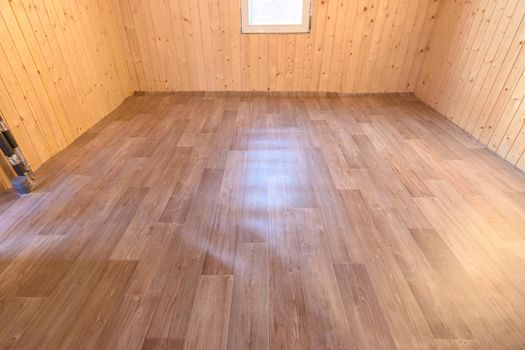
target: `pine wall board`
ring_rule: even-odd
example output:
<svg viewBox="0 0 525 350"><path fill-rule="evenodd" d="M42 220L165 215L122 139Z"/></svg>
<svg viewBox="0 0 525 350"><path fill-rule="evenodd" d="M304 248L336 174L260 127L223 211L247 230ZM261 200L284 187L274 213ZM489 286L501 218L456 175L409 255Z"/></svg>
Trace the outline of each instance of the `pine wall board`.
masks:
<svg viewBox="0 0 525 350"><path fill-rule="evenodd" d="M161 0L157 1L117 0L120 6L140 91L174 91L178 90L197 91L326 91L359 93L372 92L413 92L439 4L437 0L313 0L312 32L308 34L240 34L240 0Z"/></svg>
<svg viewBox="0 0 525 350"><path fill-rule="evenodd" d="M84 0L13 0L0 2L0 110L33 167L37 168L49 158L67 146L91 126L110 112L136 89L135 68L129 58L125 31L118 2L105 0L94 1ZM5 159L0 160L4 162L0 168L0 187L6 187L12 174L5 170Z"/></svg>
<svg viewBox="0 0 525 350"><path fill-rule="evenodd" d="M504 0L452 1L442 2L429 46L430 50L426 52L416 92L418 97L505 159L525 171L525 51L524 47L525 35L525 0Z"/></svg>

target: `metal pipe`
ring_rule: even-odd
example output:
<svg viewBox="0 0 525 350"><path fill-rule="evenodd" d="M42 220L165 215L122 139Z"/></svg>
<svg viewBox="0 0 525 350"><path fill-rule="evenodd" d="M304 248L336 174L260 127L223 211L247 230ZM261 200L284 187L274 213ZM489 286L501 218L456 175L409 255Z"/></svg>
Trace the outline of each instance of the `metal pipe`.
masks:
<svg viewBox="0 0 525 350"><path fill-rule="evenodd" d="M21 165L24 169L24 173L31 179L34 179L35 177L31 167L22 152L16 140L10 131L0 114L0 133L6 140L8 145L12 148L13 152L16 156Z"/></svg>
<svg viewBox="0 0 525 350"><path fill-rule="evenodd" d="M24 166L18 156L2 133L0 133L0 149L9 161L15 172L19 176L26 176L26 170Z"/></svg>
<svg viewBox="0 0 525 350"><path fill-rule="evenodd" d="M12 182L13 186L20 195L24 195L31 192L33 184L32 182L33 174L30 167L22 153L16 141L13 136L9 131L6 125L0 117L0 149L5 156L6 156L15 172L18 176L13 179Z"/></svg>

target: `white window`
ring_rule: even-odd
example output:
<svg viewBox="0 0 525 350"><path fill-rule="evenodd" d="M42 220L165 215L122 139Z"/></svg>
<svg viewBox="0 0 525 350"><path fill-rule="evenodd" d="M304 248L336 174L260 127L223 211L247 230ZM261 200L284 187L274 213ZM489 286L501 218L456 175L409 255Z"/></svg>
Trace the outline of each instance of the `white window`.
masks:
<svg viewBox="0 0 525 350"><path fill-rule="evenodd" d="M241 5L242 9L242 33L302 33L309 32L310 24L311 0L242 0Z"/></svg>

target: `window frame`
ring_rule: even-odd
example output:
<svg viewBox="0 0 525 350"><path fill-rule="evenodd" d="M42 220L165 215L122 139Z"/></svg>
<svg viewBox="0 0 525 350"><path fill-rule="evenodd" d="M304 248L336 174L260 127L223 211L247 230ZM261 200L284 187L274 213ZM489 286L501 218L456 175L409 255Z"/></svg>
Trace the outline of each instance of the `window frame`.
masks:
<svg viewBox="0 0 525 350"><path fill-rule="evenodd" d="M249 24L249 6L250 0L241 0L241 34L258 34L301 33L310 33L311 29L311 22L312 0L303 0L303 12L302 23L298 25L253 25Z"/></svg>

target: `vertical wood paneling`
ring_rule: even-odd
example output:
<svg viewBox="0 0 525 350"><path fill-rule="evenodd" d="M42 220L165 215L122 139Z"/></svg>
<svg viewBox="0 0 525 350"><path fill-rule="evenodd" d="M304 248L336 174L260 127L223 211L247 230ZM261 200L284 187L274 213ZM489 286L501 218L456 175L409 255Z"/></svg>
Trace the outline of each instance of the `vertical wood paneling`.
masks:
<svg viewBox="0 0 525 350"><path fill-rule="evenodd" d="M136 74L141 69L133 60L135 56L131 54L130 42L133 38L126 35L126 13L117 1L56 0L43 2L34 0L0 1L0 111L35 169L52 156L66 147L92 125L110 112L137 88L136 75L144 80L144 74ZM11 176L8 166L1 166L0 187L7 187Z"/></svg>
<svg viewBox="0 0 525 350"><path fill-rule="evenodd" d="M267 35L263 34L241 35L240 30L240 9L238 0L165 0L157 2L132 0L117 0L125 23L129 46L132 51L137 72L144 70L145 74L138 74L139 90L151 91L179 90L238 91L326 91L363 93L368 92L414 92L415 82L412 66L419 68L430 37L431 31L440 2L436 0L313 0L312 32L307 34Z"/></svg>
<svg viewBox="0 0 525 350"><path fill-rule="evenodd" d="M443 2L422 70L416 91L416 95L502 157L525 171L525 51L523 47L525 39L525 2L520 0L484 0L482 1L453 1Z"/></svg>

